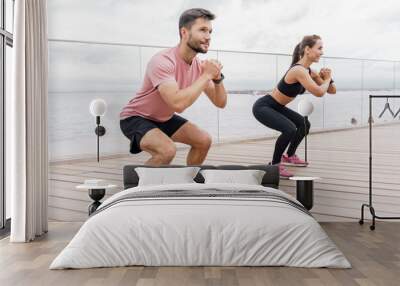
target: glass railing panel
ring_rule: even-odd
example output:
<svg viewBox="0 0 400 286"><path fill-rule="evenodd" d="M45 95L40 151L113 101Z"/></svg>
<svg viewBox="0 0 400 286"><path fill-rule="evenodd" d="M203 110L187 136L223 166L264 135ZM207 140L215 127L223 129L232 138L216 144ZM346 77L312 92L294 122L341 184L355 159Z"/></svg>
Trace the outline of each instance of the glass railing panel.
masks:
<svg viewBox="0 0 400 286"><path fill-rule="evenodd" d="M324 97L324 127L328 129L337 128L344 128L360 126L362 123L362 104L363 100L362 83L362 62L358 60L336 59L325 59L325 66L332 69L332 76L337 89L336 94L326 94Z"/></svg>
<svg viewBox="0 0 400 286"><path fill-rule="evenodd" d="M364 83L363 98L364 96L363 105L364 118L363 123L368 124L369 104L368 97L370 94L379 95L393 95L395 86L394 63L386 61L372 61L364 60L364 69L363 73ZM383 111L387 102L392 110L396 99L373 99L373 106L372 115L375 123L382 123L391 122L395 119L387 109L384 113Z"/></svg>
<svg viewBox="0 0 400 286"><path fill-rule="evenodd" d="M106 134L100 138L100 149L102 155L128 152L129 146L128 140L122 135L119 125L119 114L123 106L134 96L142 81L139 64L139 48L135 47L83 44L60 42L49 42L49 95L48 104L49 152L50 160L54 160L79 157L92 157L96 156L95 118L90 114L89 109L90 102L96 98L103 98L107 103L107 111L100 123L106 128Z"/></svg>
<svg viewBox="0 0 400 286"><path fill-rule="evenodd" d="M264 126L255 119L252 112L252 108L255 101L269 92L275 86L276 72L276 60L274 55L256 54L225 52L219 52L219 59L224 65L224 73L227 75L224 83L228 93L228 103L226 107L219 112L219 121L220 141L243 139L266 136L273 134L272 130Z"/></svg>

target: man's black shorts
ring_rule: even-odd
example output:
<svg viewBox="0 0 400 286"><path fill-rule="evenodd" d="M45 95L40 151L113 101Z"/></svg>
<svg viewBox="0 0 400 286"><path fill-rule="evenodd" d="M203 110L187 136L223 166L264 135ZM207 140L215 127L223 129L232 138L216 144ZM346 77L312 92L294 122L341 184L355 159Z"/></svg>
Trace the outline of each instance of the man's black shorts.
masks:
<svg viewBox="0 0 400 286"><path fill-rule="evenodd" d="M154 128L158 128L169 137L170 137L181 127L188 121L184 118L175 114L167 122L158 122L150 120L140 116L132 116L127 118L120 121L120 127L124 135L131 141L130 146L130 152L133 154L139 153L143 150L140 149L140 142L144 135L149 131Z"/></svg>

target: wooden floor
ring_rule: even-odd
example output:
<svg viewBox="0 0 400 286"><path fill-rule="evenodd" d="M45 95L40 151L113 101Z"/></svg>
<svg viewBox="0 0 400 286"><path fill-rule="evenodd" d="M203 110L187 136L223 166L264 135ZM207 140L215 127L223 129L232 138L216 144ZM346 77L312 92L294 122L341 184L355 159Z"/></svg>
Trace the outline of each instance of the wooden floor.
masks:
<svg viewBox="0 0 400 286"><path fill-rule="evenodd" d="M368 128L355 129L311 134L308 138L308 158L311 164L306 168L289 168L298 175L317 176L323 178L315 183L315 200L312 212L319 221L356 221L360 216L360 205L368 200ZM145 162L148 157L144 152L138 155L118 156L101 160L100 164L93 160L80 160L51 163L49 178L49 219L60 221L84 221L87 217L87 207L90 202L86 191L74 189L76 185L89 178L99 178L106 179L120 187L107 194L108 196L122 189L122 167L127 164L136 164ZM381 126L374 126L373 132L374 147L373 151L374 165L374 204L379 215L388 216L400 216L400 123ZM229 144L217 144L212 147L205 163L210 164L263 164L271 160L275 139L264 140L250 140ZM293 195L295 191L294 182L286 180L281 180L281 189ZM180 148L173 163L184 164L188 149ZM297 153L302 156L304 151L302 144Z"/></svg>
<svg viewBox="0 0 400 286"><path fill-rule="evenodd" d="M357 223L341 222L321 223L324 229L349 260L352 265L353 269L315 269L280 267L129 267L74 270L48 270L49 265L56 256L66 245L81 225L81 223L51 222L48 234L28 244L10 244L7 238L0 241L0 285L5 286L34 285L65 285L69 286L78 285L82 286L95 285L133 285L142 286L165 285L169 286L190 285L236 285L249 286L274 285L303 286L331 285L392 286L399 286L400 258L400 222L379 222L376 231L370 231L367 225L361 226Z"/></svg>

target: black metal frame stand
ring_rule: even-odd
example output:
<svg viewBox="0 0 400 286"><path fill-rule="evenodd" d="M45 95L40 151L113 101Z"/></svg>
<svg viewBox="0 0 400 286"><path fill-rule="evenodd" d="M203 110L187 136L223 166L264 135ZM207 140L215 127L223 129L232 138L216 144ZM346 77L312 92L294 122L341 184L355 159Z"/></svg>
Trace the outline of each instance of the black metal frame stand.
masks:
<svg viewBox="0 0 400 286"><path fill-rule="evenodd" d="M104 135L106 131L104 127L100 125L100 116L96 116L96 121L97 127L95 129L95 133L97 136L97 162L99 162L99 137Z"/></svg>
<svg viewBox="0 0 400 286"><path fill-rule="evenodd" d="M376 215L372 200L372 120L372 99L375 98L386 98L384 99L393 98L400 98L400 95L369 95L369 115L368 119L369 125L369 204L362 204L361 209L361 219L359 220L359 224L363 225L364 221L364 207L368 207L372 216L372 224L370 227L371 231L375 229L375 219L380 219L384 220L387 219L391 220L396 219L400 219L400 217L384 217Z"/></svg>
<svg viewBox="0 0 400 286"><path fill-rule="evenodd" d="M102 188L104 189L88 189L89 197L94 200L94 202L88 206L88 210L89 216L94 212L96 211L96 210L101 204L100 200L105 196L106 189Z"/></svg>

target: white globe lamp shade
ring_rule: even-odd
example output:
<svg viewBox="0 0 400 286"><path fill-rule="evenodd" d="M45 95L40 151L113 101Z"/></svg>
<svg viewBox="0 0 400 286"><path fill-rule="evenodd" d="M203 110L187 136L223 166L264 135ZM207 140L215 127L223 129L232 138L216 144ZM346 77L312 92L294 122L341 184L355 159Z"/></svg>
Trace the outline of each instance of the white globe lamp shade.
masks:
<svg viewBox="0 0 400 286"><path fill-rule="evenodd" d="M314 107L311 101L310 101L306 99L303 99L299 101L298 106L298 112L303 116L309 116L313 111Z"/></svg>
<svg viewBox="0 0 400 286"><path fill-rule="evenodd" d="M90 106L90 113L94 116L103 116L105 113L107 109L107 105L104 99L95 99L91 101Z"/></svg>

